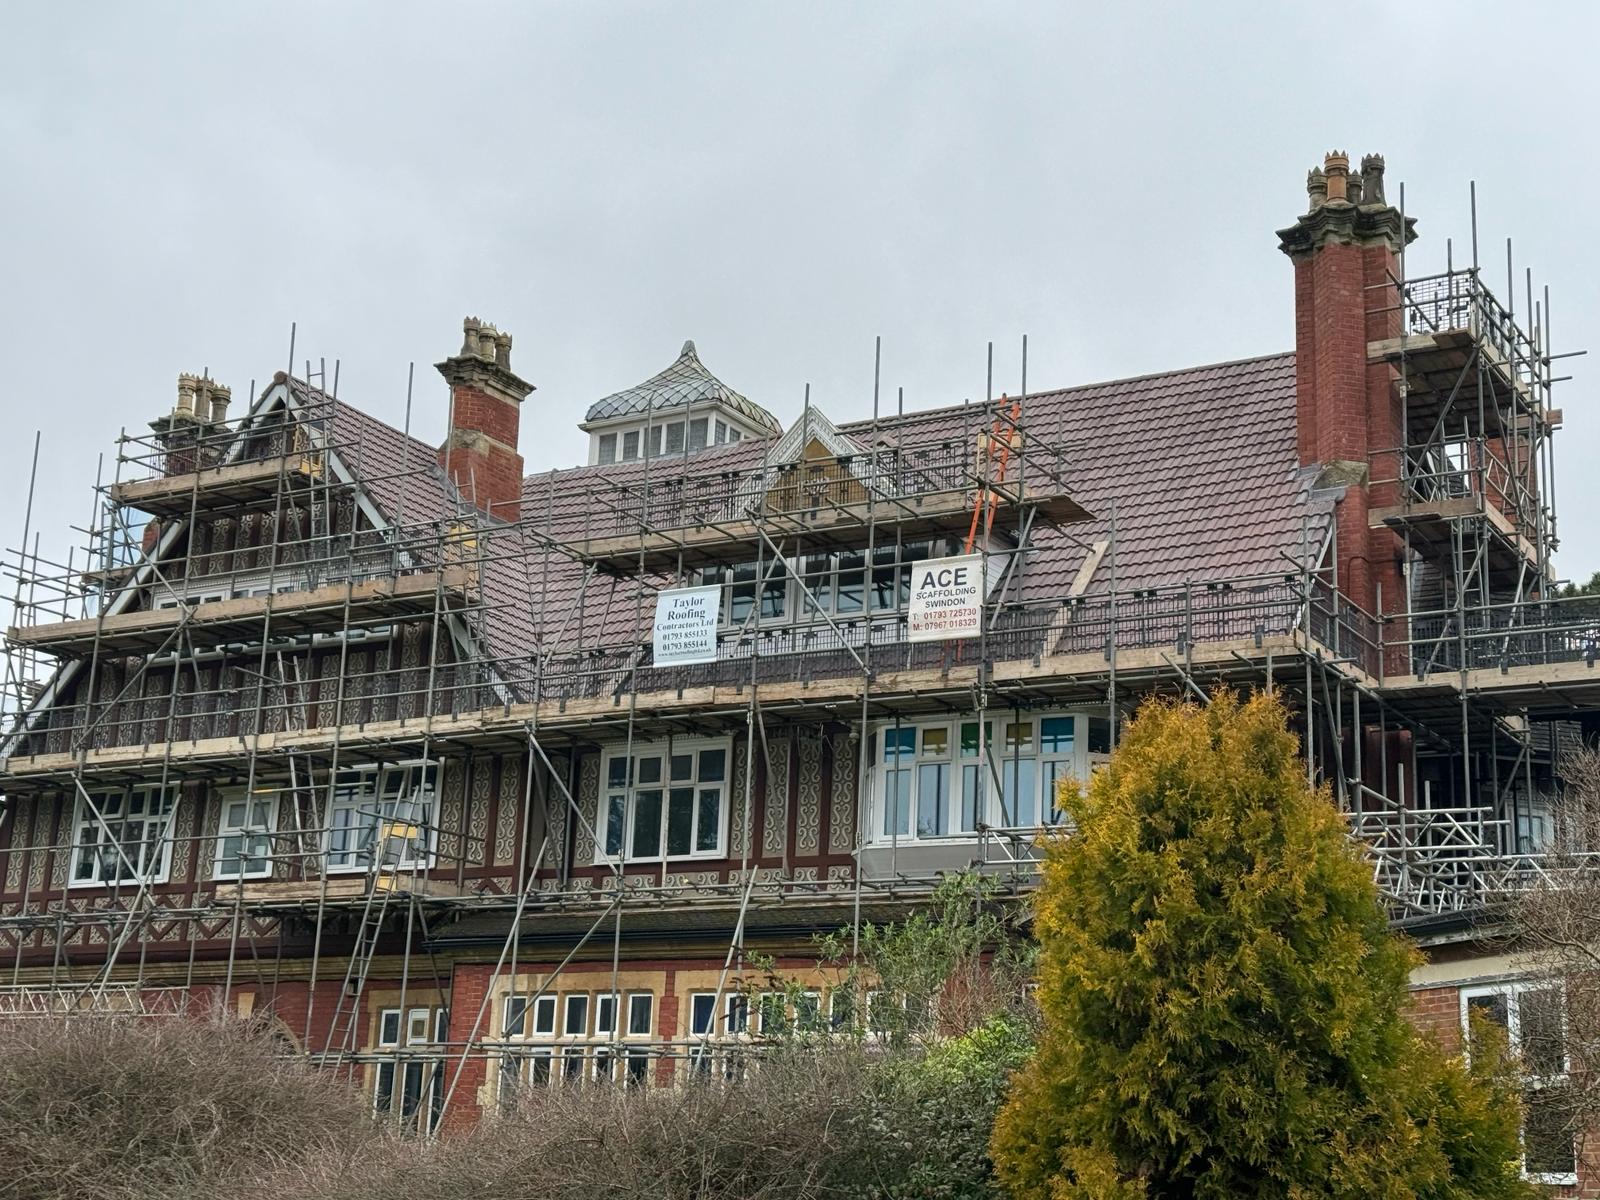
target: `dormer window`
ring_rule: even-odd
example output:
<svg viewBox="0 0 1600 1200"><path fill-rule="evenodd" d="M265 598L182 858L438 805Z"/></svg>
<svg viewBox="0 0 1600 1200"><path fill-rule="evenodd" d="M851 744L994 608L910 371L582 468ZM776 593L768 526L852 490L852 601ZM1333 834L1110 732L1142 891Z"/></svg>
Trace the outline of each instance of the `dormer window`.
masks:
<svg viewBox="0 0 1600 1200"><path fill-rule="evenodd" d="M720 612L723 626L735 629L754 622L764 626L825 619L819 613L846 620L869 612L888 613L901 611L908 605L915 562L962 553L962 542L956 538L938 538L872 548L869 566L866 548L806 554L790 562L776 563L771 559L705 567L691 574L691 582L701 585L721 584L724 590ZM750 620L759 594L759 622Z"/></svg>

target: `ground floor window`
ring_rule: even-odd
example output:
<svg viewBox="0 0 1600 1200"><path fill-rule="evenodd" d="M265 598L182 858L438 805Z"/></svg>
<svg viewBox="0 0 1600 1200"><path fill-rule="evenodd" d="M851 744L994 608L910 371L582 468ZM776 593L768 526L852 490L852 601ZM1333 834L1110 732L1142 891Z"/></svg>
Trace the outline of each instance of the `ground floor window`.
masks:
<svg viewBox="0 0 1600 1200"><path fill-rule="evenodd" d="M175 785L98 790L79 795L75 813L71 877L73 885L101 885L115 883L166 882L170 865L171 819L177 793Z"/></svg>
<svg viewBox="0 0 1600 1200"><path fill-rule="evenodd" d="M412 1132L435 1133L444 1108L446 1056L443 1049L448 1025L448 1010L442 1007L386 1008L379 1013L378 1049L393 1056L374 1065L373 1109L378 1118Z"/></svg>
<svg viewBox="0 0 1600 1200"><path fill-rule="evenodd" d="M1067 778L1083 779L1110 755L1110 720L1095 713L1066 712L896 723L881 726L874 737L872 837L880 842L950 838L975 833L980 827L1029 829L1058 823L1064 818L1057 803L1058 785Z"/></svg>
<svg viewBox="0 0 1600 1200"><path fill-rule="evenodd" d="M678 740L633 747L631 758L625 748L614 749L603 755L603 772L598 823L602 835L597 846L596 863L620 857L627 861L658 861L663 858L720 857L724 854L732 744L726 740Z"/></svg>
<svg viewBox="0 0 1600 1200"><path fill-rule="evenodd" d="M327 825L328 866L330 870L353 870L425 868L430 865L434 846L438 764L413 762L389 765L364 765L339 769L334 778Z"/></svg>
<svg viewBox="0 0 1600 1200"><path fill-rule="evenodd" d="M650 1045L655 1007L655 993L643 991L616 993L603 991L509 997L504 1001L502 1035L506 1044L501 1053L499 1087L502 1107L514 1108L518 1093L530 1087L616 1083L626 1086L648 1086L651 1066L659 1051Z"/></svg>
<svg viewBox="0 0 1600 1200"><path fill-rule="evenodd" d="M1461 995L1463 1028L1471 1048L1474 1017L1503 1029L1511 1052L1522 1066L1524 1108L1521 1135L1524 1174L1533 1181L1550 1184L1576 1184L1575 1140L1571 1122L1569 1063L1566 1047L1564 1000L1561 985L1543 981L1525 981L1464 990Z"/></svg>

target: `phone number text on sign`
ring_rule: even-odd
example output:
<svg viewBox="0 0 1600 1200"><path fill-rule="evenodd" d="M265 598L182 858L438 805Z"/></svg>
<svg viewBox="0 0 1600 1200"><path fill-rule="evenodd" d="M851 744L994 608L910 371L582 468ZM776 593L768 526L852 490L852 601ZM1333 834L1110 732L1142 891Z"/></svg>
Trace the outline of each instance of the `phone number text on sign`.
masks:
<svg viewBox="0 0 1600 1200"><path fill-rule="evenodd" d="M983 586L983 564L981 554L922 561L913 565L910 597L907 618L907 637L911 642L976 638L980 636Z"/></svg>

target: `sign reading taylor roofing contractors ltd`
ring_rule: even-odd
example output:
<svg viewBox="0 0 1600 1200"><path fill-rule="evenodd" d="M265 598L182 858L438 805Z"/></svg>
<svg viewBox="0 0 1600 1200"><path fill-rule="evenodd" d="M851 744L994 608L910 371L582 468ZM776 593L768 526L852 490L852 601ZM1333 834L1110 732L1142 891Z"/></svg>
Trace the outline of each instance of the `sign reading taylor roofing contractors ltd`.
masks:
<svg viewBox="0 0 1600 1200"><path fill-rule="evenodd" d="M913 565L908 616L908 640L913 642L973 638L980 634L984 570L981 555L966 555L918 562Z"/></svg>
<svg viewBox="0 0 1600 1200"><path fill-rule="evenodd" d="M717 656L717 630L722 589L718 586L705 587L665 590L658 593L653 632L653 661L656 666L685 665L715 661Z"/></svg>

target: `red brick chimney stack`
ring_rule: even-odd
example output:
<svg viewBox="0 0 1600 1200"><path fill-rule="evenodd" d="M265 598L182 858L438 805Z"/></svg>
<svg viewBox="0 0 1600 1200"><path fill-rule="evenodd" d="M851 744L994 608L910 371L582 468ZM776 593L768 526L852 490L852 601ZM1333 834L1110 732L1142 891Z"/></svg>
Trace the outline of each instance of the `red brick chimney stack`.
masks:
<svg viewBox="0 0 1600 1200"><path fill-rule="evenodd" d="M523 464L518 448L521 403L535 388L510 371L511 335L470 316L463 322L463 346L457 355L435 365L451 387L451 427L438 455L440 464L469 503L490 516L513 522L519 518Z"/></svg>
<svg viewBox="0 0 1600 1200"><path fill-rule="evenodd" d="M1389 366L1368 360L1368 342L1399 336L1401 323L1397 289L1399 249L1414 238L1413 222L1385 201L1382 156L1365 156L1359 173L1351 174L1348 155L1335 151L1307 175L1308 210L1280 234L1280 249L1293 260L1295 273L1297 421L1300 464L1321 467L1321 485L1346 487L1337 515L1339 589L1368 611L1376 611L1380 582L1386 612L1404 610L1398 540L1388 529L1368 529L1369 508L1397 502L1401 409Z"/></svg>

